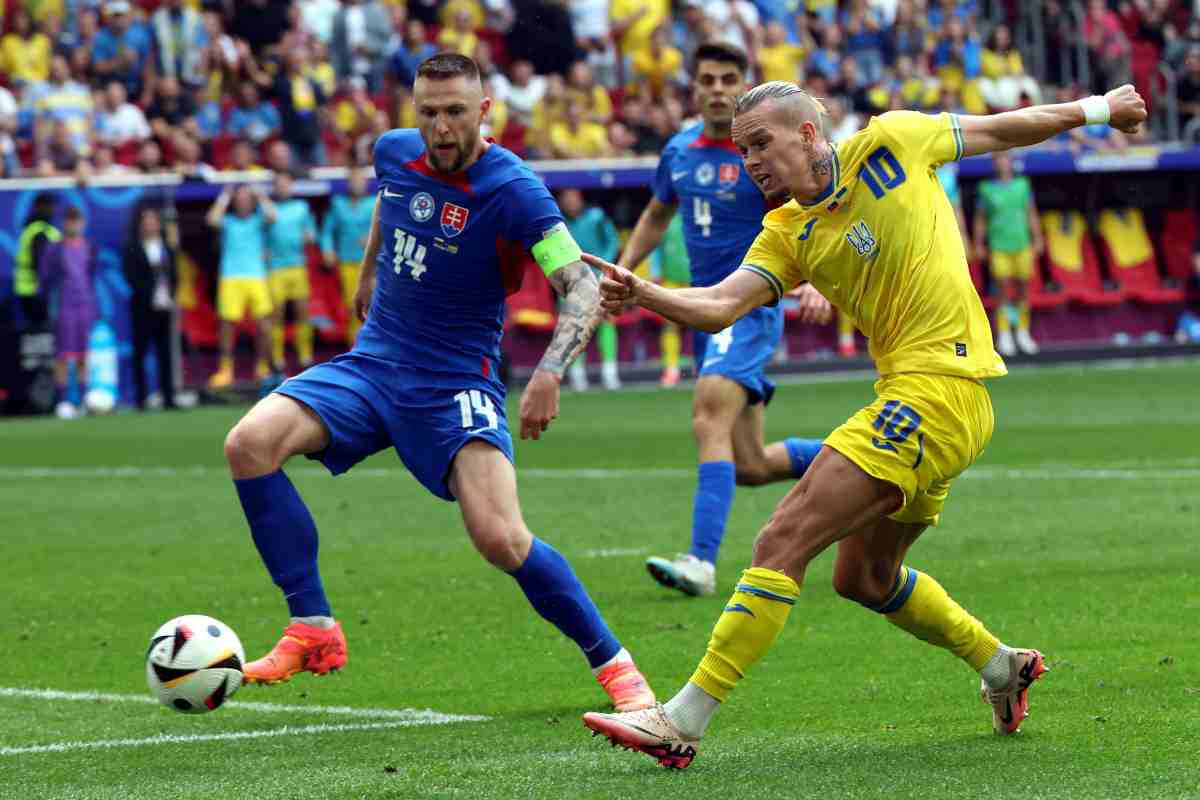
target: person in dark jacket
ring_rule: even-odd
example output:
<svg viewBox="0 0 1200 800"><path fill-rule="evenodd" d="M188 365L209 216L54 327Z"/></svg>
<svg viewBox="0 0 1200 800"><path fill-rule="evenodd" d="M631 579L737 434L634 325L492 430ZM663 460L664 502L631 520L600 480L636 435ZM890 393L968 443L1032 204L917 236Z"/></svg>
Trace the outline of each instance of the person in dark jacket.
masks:
<svg viewBox="0 0 1200 800"><path fill-rule="evenodd" d="M175 391L176 379L172 354L173 317L177 281L176 252L165 238L159 209L144 206L137 215L134 228L123 251L122 262L125 279L131 290L130 306L134 360L133 369L138 409L145 410L147 390L145 359L149 346L153 344L156 355L160 388L165 408L175 408Z"/></svg>

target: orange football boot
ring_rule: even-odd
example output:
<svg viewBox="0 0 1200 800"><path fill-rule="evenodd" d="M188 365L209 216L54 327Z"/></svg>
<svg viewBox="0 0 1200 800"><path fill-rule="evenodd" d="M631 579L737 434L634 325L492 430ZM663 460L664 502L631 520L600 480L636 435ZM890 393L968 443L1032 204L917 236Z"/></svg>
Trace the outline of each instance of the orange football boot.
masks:
<svg viewBox="0 0 1200 800"><path fill-rule="evenodd" d="M274 684L286 682L295 674L307 671L319 676L343 668L347 660L347 645L340 623L336 623L332 628L326 629L299 623L291 623L285 630L283 636L264 657L246 664L243 671L245 683Z"/></svg>
<svg viewBox="0 0 1200 800"><path fill-rule="evenodd" d="M610 698L616 711L621 712L632 711L652 707L657 703L655 695L645 678L632 661L619 661L605 668L595 677Z"/></svg>

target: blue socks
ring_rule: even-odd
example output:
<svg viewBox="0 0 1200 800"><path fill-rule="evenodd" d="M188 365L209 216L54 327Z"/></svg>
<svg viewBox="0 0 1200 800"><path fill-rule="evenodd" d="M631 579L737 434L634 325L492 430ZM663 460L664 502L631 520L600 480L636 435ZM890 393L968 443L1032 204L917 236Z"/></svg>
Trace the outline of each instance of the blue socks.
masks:
<svg viewBox="0 0 1200 800"><path fill-rule="evenodd" d="M698 481L694 501L691 555L714 564L724 535L727 520L732 504L736 483L735 464L729 460L700 463L698 470Z"/></svg>
<svg viewBox="0 0 1200 800"><path fill-rule="evenodd" d="M580 647L592 668L597 667L612 659L621 649L621 645L607 626L595 605L563 556L552 547L535 537L526 560L512 575L536 611Z"/></svg>
<svg viewBox="0 0 1200 800"><path fill-rule="evenodd" d="M234 481L255 544L274 582L283 590L292 617L332 616L317 566L318 536L314 520L288 477L280 470L261 477Z"/></svg>
<svg viewBox="0 0 1200 800"><path fill-rule="evenodd" d="M783 442L789 456L794 478L801 478L822 448L822 441L809 439L789 438Z"/></svg>

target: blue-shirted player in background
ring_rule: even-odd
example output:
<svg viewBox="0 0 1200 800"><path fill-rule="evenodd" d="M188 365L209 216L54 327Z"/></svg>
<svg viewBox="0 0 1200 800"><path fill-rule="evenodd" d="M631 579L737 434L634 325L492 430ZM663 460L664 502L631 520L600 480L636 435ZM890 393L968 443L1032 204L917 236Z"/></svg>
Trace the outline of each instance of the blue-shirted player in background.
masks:
<svg viewBox="0 0 1200 800"><path fill-rule="evenodd" d="M654 556L647 561L648 571L659 583L691 595L711 594L715 588L715 563L737 485L755 486L799 478L820 449L821 441L792 438L767 445L764 439L764 411L776 388L764 372L783 335L784 316L780 307L761 307L714 336L697 332L694 341L699 376L695 390L692 425L697 444L699 463L690 552L671 560ZM693 96L704 122L673 136L663 152L654 181L653 194L618 262L631 271L661 242L677 209L681 215L694 287L716 285L736 269L760 231L763 214L787 197L767 199L743 170L741 156L730 137L735 99L746 90L747 57L739 48L713 42L697 47L693 59ZM829 303L807 284L798 295L802 320L825 322L831 313Z"/></svg>
<svg viewBox="0 0 1200 800"><path fill-rule="evenodd" d="M322 674L346 664L346 640L329 607L317 565L318 536L311 514L280 467L295 454L309 455L338 475L375 452L393 446L408 470L436 497L458 501L471 542L489 562L513 576L535 610L577 643L615 706L626 709L652 706L656 698L628 653L613 635L565 559L526 528L518 502L511 438L505 416L505 388L497 376L505 297L519 286L525 250L531 252L563 300L553 338L521 399L521 437L537 439L557 415L562 374L584 348L601 320L596 276L580 260L581 254L546 186L512 152L481 140L480 125L492 102L483 96L477 64L466 56L444 53L422 62L413 92L419 130L393 130L379 139L373 154L379 191L354 304L365 323L352 351L289 380L250 411L230 432L224 449L257 549L288 604L292 620L271 653L244 666L248 682L279 683L302 671Z"/></svg>

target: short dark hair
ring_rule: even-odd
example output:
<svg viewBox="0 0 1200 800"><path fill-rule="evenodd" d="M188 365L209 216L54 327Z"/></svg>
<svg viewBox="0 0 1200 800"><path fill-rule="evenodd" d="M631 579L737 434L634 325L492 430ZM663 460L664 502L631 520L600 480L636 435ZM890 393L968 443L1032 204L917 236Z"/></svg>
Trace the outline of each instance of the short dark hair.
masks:
<svg viewBox="0 0 1200 800"><path fill-rule="evenodd" d="M735 65L744 76L747 72L749 65L748 57L742 49L734 45L720 42L701 43L695 50L692 59L692 74L695 75L702 60L706 60Z"/></svg>
<svg viewBox="0 0 1200 800"><path fill-rule="evenodd" d="M419 64L415 76L435 80L445 80L460 76L480 81L480 72L477 63L469 57L456 53L438 53L426 59Z"/></svg>

